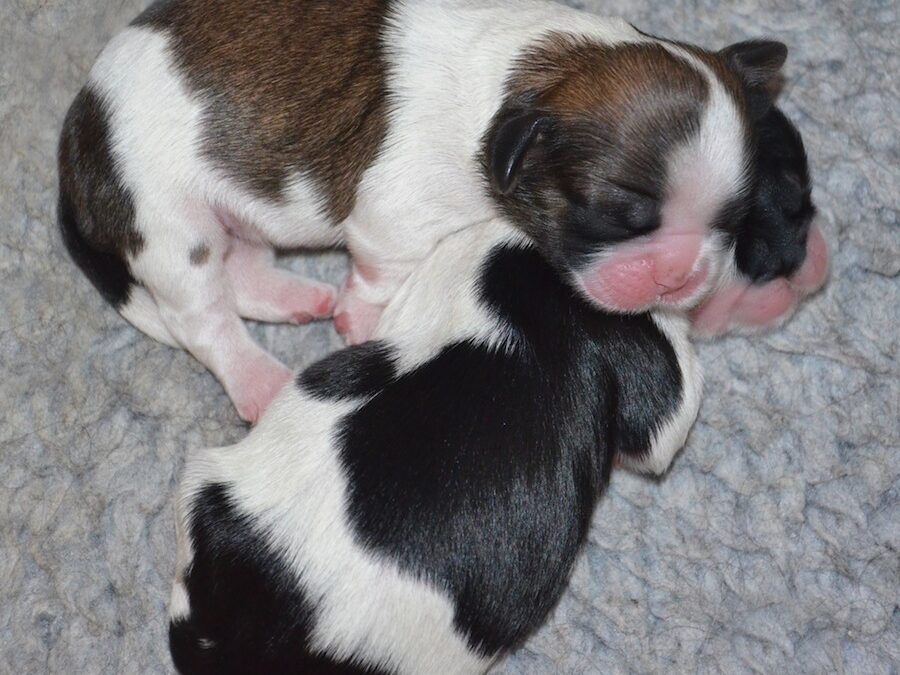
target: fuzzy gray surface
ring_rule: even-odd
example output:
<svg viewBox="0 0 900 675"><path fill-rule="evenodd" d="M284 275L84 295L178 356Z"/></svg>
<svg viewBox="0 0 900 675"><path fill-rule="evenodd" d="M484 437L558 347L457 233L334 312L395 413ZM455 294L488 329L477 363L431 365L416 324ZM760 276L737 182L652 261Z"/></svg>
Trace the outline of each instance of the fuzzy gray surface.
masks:
<svg viewBox="0 0 900 675"><path fill-rule="evenodd" d="M783 105L805 134L815 174L815 194L835 256L831 284L779 332L750 339L733 338L700 347L708 381L700 419L668 477L657 483L619 472L598 509L588 545L561 605L543 630L496 669L498 673L727 672L879 674L900 671L900 363L900 228L898 224L900 97L897 4L891 0L734 0L610 1L577 3L599 12L624 15L644 30L712 46L765 33L791 45ZM184 455L193 448L235 441L245 433L218 384L196 362L137 333L103 303L65 256L55 231L55 146L62 117L102 45L138 11L142 0L0 0L0 537L0 673L162 673L171 670L166 643L166 607L174 558L172 494ZM309 327L257 327L260 340L287 362L300 367L339 344L328 324ZM289 261L336 282L345 268L341 254Z"/></svg>

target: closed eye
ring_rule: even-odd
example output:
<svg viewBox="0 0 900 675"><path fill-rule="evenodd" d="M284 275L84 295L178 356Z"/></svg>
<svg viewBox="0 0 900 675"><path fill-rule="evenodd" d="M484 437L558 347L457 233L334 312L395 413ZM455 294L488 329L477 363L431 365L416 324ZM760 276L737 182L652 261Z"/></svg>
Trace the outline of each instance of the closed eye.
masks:
<svg viewBox="0 0 900 675"><path fill-rule="evenodd" d="M656 201L657 199L657 195L639 186L621 181L608 179L607 182L618 189Z"/></svg>

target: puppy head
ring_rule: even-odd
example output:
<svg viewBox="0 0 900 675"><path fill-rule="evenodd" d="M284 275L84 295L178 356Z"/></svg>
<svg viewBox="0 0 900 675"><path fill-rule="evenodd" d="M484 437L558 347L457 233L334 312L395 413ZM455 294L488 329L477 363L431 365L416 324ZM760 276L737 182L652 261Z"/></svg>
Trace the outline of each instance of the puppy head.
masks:
<svg viewBox="0 0 900 675"><path fill-rule="evenodd" d="M771 106L771 89L786 55L783 44L767 42L742 43L715 53L688 46L652 40L610 46L574 37L551 36L522 56L510 75L507 99L494 118L485 139L484 164L501 209L534 239L550 260L571 274L578 288L597 305L615 311L637 312L661 305L687 307L696 302L718 275L728 235L747 209L752 125Z"/></svg>

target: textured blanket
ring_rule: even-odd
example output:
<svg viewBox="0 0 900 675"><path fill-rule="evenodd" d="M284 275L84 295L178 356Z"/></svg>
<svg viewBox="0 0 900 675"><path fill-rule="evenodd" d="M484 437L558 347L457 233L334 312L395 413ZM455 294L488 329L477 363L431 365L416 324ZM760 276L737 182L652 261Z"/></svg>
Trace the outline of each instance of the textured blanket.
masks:
<svg viewBox="0 0 900 675"><path fill-rule="evenodd" d="M890 0L670 0L573 2L592 11L625 16L644 30L713 46L764 34L791 46L783 105L805 136L814 173L815 194L835 256L830 284L777 333L700 345L706 375L705 404L687 445L664 480L650 481L618 471L597 511L589 542L562 602L544 629L496 669L496 673L897 673L900 668L900 337L900 53L897 3ZM246 433L216 381L185 353L171 350L138 333L109 309L65 256L54 223L56 190L55 147L63 115L102 45L140 10L143 0L0 0L0 673L163 673L172 670L166 643L166 607L174 561L173 492L184 456L193 448L231 443ZM340 344L329 324L308 327L254 326L256 336L284 361L300 367ZM346 268L342 254L285 258L285 264L337 282Z"/></svg>

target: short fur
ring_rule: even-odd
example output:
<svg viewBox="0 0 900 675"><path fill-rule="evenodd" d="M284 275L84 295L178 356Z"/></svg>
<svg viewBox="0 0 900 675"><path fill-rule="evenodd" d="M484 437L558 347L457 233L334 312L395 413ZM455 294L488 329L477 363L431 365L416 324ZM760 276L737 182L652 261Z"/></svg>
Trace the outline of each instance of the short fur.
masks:
<svg viewBox="0 0 900 675"><path fill-rule="evenodd" d="M825 282L828 270L828 250L819 225L815 223L816 209L811 198L811 180L806 153L799 132L780 110L773 108L754 125L754 185L750 209L738 227L735 238L735 252L731 269L723 286L692 311L695 333L710 336L733 330L746 332L778 325L788 317L802 298L818 290Z"/></svg>
<svg viewBox="0 0 900 675"><path fill-rule="evenodd" d="M298 323L336 313L336 324L353 343L369 337L385 305L419 262L447 235L505 212L536 240L547 258L581 279L584 295L599 306L635 311L664 304L687 307L715 282L727 245L718 232L747 201L749 143L744 69L760 81L775 77L785 55L776 43L731 46L728 52L706 52L647 37L619 19L605 19L545 1L463 0L388 1L266 0L259 2L166 0L151 7L105 48L93 68L86 92L102 105L85 117L83 97L76 101L64 127L60 156L60 221L76 261L128 320L159 340L187 348L218 376L242 416L253 421L290 374L252 341L239 318ZM339 303L334 289L273 269L270 248L329 245L347 243L355 263ZM494 132L521 107L542 124L506 127L509 144L497 144ZM517 187L491 191L491 179L503 173ZM100 128L106 140L101 160L91 142ZM210 252L202 265L190 254L200 245ZM517 148L511 165L500 148ZM109 209L103 195L120 196Z"/></svg>
<svg viewBox="0 0 900 675"><path fill-rule="evenodd" d="M179 502L183 529L171 631L173 655L182 673L245 672L241 663L266 672L295 672L299 664L327 662L334 672L477 673L538 629L561 595L617 453L639 468L663 471L684 441L699 406L700 372L685 338L686 322L661 315L617 316L594 309L504 223L490 223L452 236L413 275L387 310L376 342L335 353L299 375L296 387L286 388L247 439L230 448L202 451L189 459Z"/></svg>
<svg viewBox="0 0 900 675"><path fill-rule="evenodd" d="M760 284L781 277L790 277L798 271L806 258L807 239L816 211L811 198L811 180L806 153L799 132L779 109L773 107L766 116L757 123L755 136L754 189L750 210L736 237L735 263L738 271L753 283Z"/></svg>

